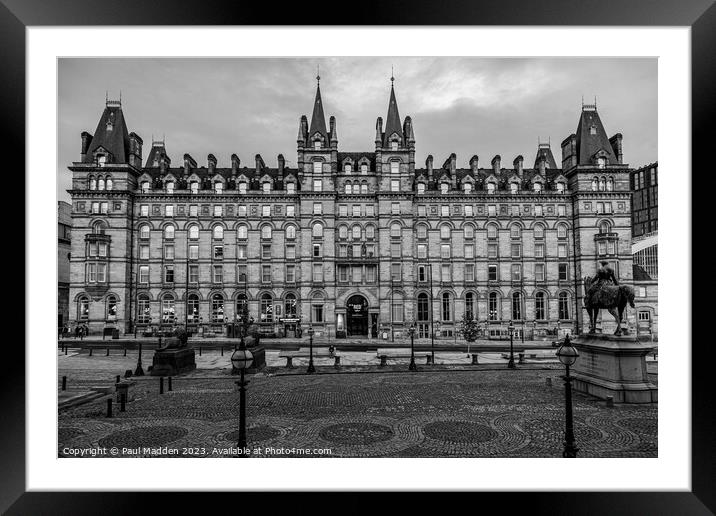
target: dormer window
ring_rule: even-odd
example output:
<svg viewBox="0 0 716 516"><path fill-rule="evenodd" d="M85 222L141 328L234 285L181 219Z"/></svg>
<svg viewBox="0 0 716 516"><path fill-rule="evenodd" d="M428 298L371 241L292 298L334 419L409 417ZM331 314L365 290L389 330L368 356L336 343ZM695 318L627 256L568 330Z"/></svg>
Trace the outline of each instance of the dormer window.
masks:
<svg viewBox="0 0 716 516"><path fill-rule="evenodd" d="M398 141L392 141L391 144L391 150L393 151L397 151L398 149Z"/></svg>
<svg viewBox="0 0 716 516"><path fill-rule="evenodd" d="M441 193L443 194L447 194L449 190L449 186L448 183L444 182L440 184L441 188Z"/></svg>
<svg viewBox="0 0 716 516"><path fill-rule="evenodd" d="M421 195L425 193L425 184L423 183L418 183L417 186L417 193Z"/></svg>
<svg viewBox="0 0 716 516"><path fill-rule="evenodd" d="M541 193L542 189L542 184L537 182L533 184L533 191L536 193Z"/></svg>
<svg viewBox="0 0 716 516"><path fill-rule="evenodd" d="M591 125L589 129L589 134L592 135L596 135L597 133L597 129L595 125Z"/></svg>
<svg viewBox="0 0 716 516"><path fill-rule="evenodd" d="M361 164L361 174L363 175L367 175L368 171L368 165L366 164Z"/></svg>
<svg viewBox="0 0 716 516"><path fill-rule="evenodd" d="M494 194L495 192L495 184L493 183L487 183L487 193L490 194Z"/></svg>
<svg viewBox="0 0 716 516"><path fill-rule="evenodd" d="M515 195L516 194L518 193L518 186L520 186L516 183L514 182L510 184L510 188L511 194Z"/></svg>
<svg viewBox="0 0 716 516"><path fill-rule="evenodd" d="M602 169L606 167L607 161L606 163L606 158L602 157L598 157L597 162L598 168Z"/></svg>
<svg viewBox="0 0 716 516"><path fill-rule="evenodd" d="M295 183L290 182L286 184L286 190L287 194L294 194L295 192Z"/></svg>
<svg viewBox="0 0 716 516"><path fill-rule="evenodd" d="M198 194L199 186L198 182L195 181L190 183L190 190L192 194Z"/></svg>
<svg viewBox="0 0 716 516"><path fill-rule="evenodd" d="M170 181L166 183L166 192L170 194L173 194L174 192L174 182L172 181Z"/></svg>
<svg viewBox="0 0 716 516"><path fill-rule="evenodd" d="M107 159L106 155L98 155L97 158L97 165L100 167L104 167L107 161Z"/></svg>
<svg viewBox="0 0 716 516"><path fill-rule="evenodd" d="M271 183L269 182L263 182L262 185L262 191L265 193L270 193L271 189Z"/></svg>
<svg viewBox="0 0 716 516"><path fill-rule="evenodd" d="M559 181L561 182L557 182L556 187L557 193L562 194L563 194L565 190L565 186L563 182Z"/></svg>
<svg viewBox="0 0 716 516"><path fill-rule="evenodd" d="M345 174L351 174L352 172L352 165L348 163L344 165L344 170Z"/></svg>
<svg viewBox="0 0 716 516"><path fill-rule="evenodd" d="M247 183L245 182L240 182L239 185L239 193L242 194L246 194L247 190Z"/></svg>
<svg viewBox="0 0 716 516"><path fill-rule="evenodd" d="M223 183L219 181L217 181L214 185L214 189L215 193L219 194L223 192Z"/></svg>
<svg viewBox="0 0 716 516"><path fill-rule="evenodd" d="M472 184L468 182L466 182L463 186L464 193L468 194L471 193L472 189Z"/></svg>
<svg viewBox="0 0 716 516"><path fill-rule="evenodd" d="M149 192L150 184L148 181L143 181L141 184L141 189L142 193L147 193Z"/></svg>

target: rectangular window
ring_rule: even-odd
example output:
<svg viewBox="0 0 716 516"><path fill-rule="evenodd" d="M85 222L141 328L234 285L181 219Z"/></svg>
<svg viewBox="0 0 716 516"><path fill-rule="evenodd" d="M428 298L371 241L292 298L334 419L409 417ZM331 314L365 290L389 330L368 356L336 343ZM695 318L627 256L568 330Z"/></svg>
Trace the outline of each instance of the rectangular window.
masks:
<svg viewBox="0 0 716 516"><path fill-rule="evenodd" d="M262 216L266 217L270 217L271 215L271 209L270 205L263 205L262 208Z"/></svg>
<svg viewBox="0 0 716 516"><path fill-rule="evenodd" d="M474 257L474 245L470 244L464 246L464 257L467 259L473 259Z"/></svg>
<svg viewBox="0 0 716 516"><path fill-rule="evenodd" d="M86 274L86 278L87 283L95 283L96 281L96 264L92 263L88 264L87 263Z"/></svg>
<svg viewBox="0 0 716 516"><path fill-rule="evenodd" d="M214 259L218 260L222 260L224 256L224 250L223 246L214 246L214 250L213 255Z"/></svg>
<svg viewBox="0 0 716 516"><path fill-rule="evenodd" d="M313 184L313 191L316 192L321 192L322 190L322 180L320 179L314 179Z"/></svg>
<svg viewBox="0 0 716 516"><path fill-rule="evenodd" d="M401 264L397 263L393 263L391 266L391 280L394 281L401 281Z"/></svg>
<svg viewBox="0 0 716 516"><path fill-rule="evenodd" d="M271 282L271 266L269 265L262 265L262 269L261 281L265 283Z"/></svg>
<svg viewBox="0 0 716 516"><path fill-rule="evenodd" d="M324 308L322 304L313 304L312 307L312 314L313 322L318 323L323 323L324 319L323 318L323 308Z"/></svg>
<svg viewBox="0 0 716 516"><path fill-rule="evenodd" d="M564 263L559 263L561 264L558 264L559 277L557 278L561 281L565 281L568 280L568 264Z"/></svg>
<svg viewBox="0 0 716 516"><path fill-rule="evenodd" d="M544 258L544 244L535 244L534 252L535 256L535 258Z"/></svg>
<svg viewBox="0 0 716 516"><path fill-rule="evenodd" d="M289 259L295 259L296 257L296 246L294 245L290 245L286 246L286 258Z"/></svg>
<svg viewBox="0 0 716 516"><path fill-rule="evenodd" d="M189 215L192 217L197 217L198 215L198 206L196 205L190 205L189 208Z"/></svg>
<svg viewBox="0 0 716 516"><path fill-rule="evenodd" d="M165 266L165 271L164 282L167 283L173 283L174 281L174 267L172 266Z"/></svg>
<svg viewBox="0 0 716 516"><path fill-rule="evenodd" d="M238 265L237 268L237 283L246 283L247 279L247 266L245 265Z"/></svg>
<svg viewBox="0 0 716 516"><path fill-rule="evenodd" d="M375 215L374 205L366 205L366 217L374 217Z"/></svg>
<svg viewBox="0 0 716 516"><path fill-rule="evenodd" d="M542 216L543 214L543 209L542 205L536 205L534 206L535 216Z"/></svg>
<svg viewBox="0 0 716 516"><path fill-rule="evenodd" d="M394 215L399 215L400 213L400 203L392 203L391 206L391 213Z"/></svg>
<svg viewBox="0 0 716 516"><path fill-rule="evenodd" d="M149 259L150 254L149 253L150 249L148 245L141 245L139 248L139 255L140 259L144 260Z"/></svg>
<svg viewBox="0 0 716 516"><path fill-rule="evenodd" d="M450 216L450 212L449 207L448 205L442 205L441 208L441 216L446 217Z"/></svg>
<svg viewBox="0 0 716 516"><path fill-rule="evenodd" d="M246 259L247 257L247 246L244 244L241 244L237 245L237 258L242 259Z"/></svg>
<svg viewBox="0 0 716 516"><path fill-rule="evenodd" d="M102 202L100 205L100 213L105 214L109 213L108 212L108 203L106 202Z"/></svg>
<svg viewBox="0 0 716 516"><path fill-rule="evenodd" d="M223 266L221 265L215 265L213 269L213 282L216 283L222 283L223 281Z"/></svg>
<svg viewBox="0 0 716 516"><path fill-rule="evenodd" d="M148 217L149 215L149 205L144 204L140 206L140 216L144 217Z"/></svg>
<svg viewBox="0 0 716 516"><path fill-rule="evenodd" d="M197 245L190 245L189 248L189 259L192 260L197 260L199 257L199 246Z"/></svg>
<svg viewBox="0 0 716 516"><path fill-rule="evenodd" d="M353 244L352 247L352 256L355 257L360 257L362 254L362 245L360 244Z"/></svg>
<svg viewBox="0 0 716 516"><path fill-rule="evenodd" d="M498 256L498 245L493 243L489 244L488 245L488 258L497 258Z"/></svg>
<svg viewBox="0 0 716 516"><path fill-rule="evenodd" d="M106 272L107 264L103 263L99 263L98 265L97 263L97 281L98 283L102 283L106 282L107 278L106 277Z"/></svg>
<svg viewBox="0 0 716 516"><path fill-rule="evenodd" d="M340 205L339 208L339 216L343 217L347 217L348 209L347 210L347 205Z"/></svg>
<svg viewBox="0 0 716 516"><path fill-rule="evenodd" d="M174 260L175 256L175 247L172 245L165 245L164 248L164 256L165 260Z"/></svg>
<svg viewBox="0 0 716 516"><path fill-rule="evenodd" d="M366 283L374 283L376 279L376 267L373 265L369 265L367 266L366 267Z"/></svg>
<svg viewBox="0 0 716 516"><path fill-rule="evenodd" d="M444 282L451 282L452 278L451 271L451 265L447 264L443 264L441 267L441 281Z"/></svg>
<svg viewBox="0 0 716 516"><path fill-rule="evenodd" d="M321 264L313 264L313 281L314 283L318 283L323 282L323 265Z"/></svg>
<svg viewBox="0 0 716 516"><path fill-rule="evenodd" d="M401 254L401 246L400 242L394 242L396 243L391 243L391 257L394 258L400 258Z"/></svg>
<svg viewBox="0 0 716 516"><path fill-rule="evenodd" d="M417 247L417 255L419 259L423 259L427 258L427 245L423 244L418 244Z"/></svg>
<svg viewBox="0 0 716 516"><path fill-rule="evenodd" d="M268 244L266 245L262 245L261 256L262 259L270 259L272 255L271 250L271 246L272 245Z"/></svg>
<svg viewBox="0 0 716 516"><path fill-rule="evenodd" d="M496 281L498 280L498 276L497 265L488 265L488 280L491 281Z"/></svg>
<svg viewBox="0 0 716 516"><path fill-rule="evenodd" d="M561 258L566 258L567 256L567 245L565 244L558 244L558 257Z"/></svg>
<svg viewBox="0 0 716 516"><path fill-rule="evenodd" d="M237 210L238 216L246 216L247 214L247 209L246 205L239 205Z"/></svg>
<svg viewBox="0 0 716 516"><path fill-rule="evenodd" d="M353 205L352 208L352 216L355 217L360 217L361 215L361 205Z"/></svg>
<svg viewBox="0 0 716 516"><path fill-rule="evenodd" d="M605 255L606 253L606 242L604 241L598 241L598 254L601 255Z"/></svg>
<svg viewBox="0 0 716 516"><path fill-rule="evenodd" d="M511 257L514 258L520 258L521 254L521 245L519 244L511 244Z"/></svg>
<svg viewBox="0 0 716 516"><path fill-rule="evenodd" d="M321 249L321 244L317 243L314 243L313 246L313 257L320 257L322 256Z"/></svg>
<svg viewBox="0 0 716 516"><path fill-rule="evenodd" d="M286 282L290 283L295 282L295 265L286 265Z"/></svg>
<svg viewBox="0 0 716 516"><path fill-rule="evenodd" d="M295 206L293 205L287 205L286 208L286 216L289 217L294 217L295 215Z"/></svg>
<svg viewBox="0 0 716 516"><path fill-rule="evenodd" d="M519 216L520 214L520 212L519 205L512 205L511 208L511 212L512 216Z"/></svg>
<svg viewBox="0 0 716 516"><path fill-rule="evenodd" d="M347 282L348 280L348 267L346 266L338 266L338 281L341 282Z"/></svg>
<svg viewBox="0 0 716 516"><path fill-rule="evenodd" d="M338 256L341 258L346 258L348 254L348 246L346 245L339 245L338 250Z"/></svg>
<svg viewBox="0 0 716 516"><path fill-rule="evenodd" d="M398 180L391 180L391 190L392 192L396 192L400 191L400 181Z"/></svg>
<svg viewBox="0 0 716 516"><path fill-rule="evenodd" d="M558 216L565 216L566 214L566 206L564 205L558 205Z"/></svg>
<svg viewBox="0 0 716 516"><path fill-rule="evenodd" d="M139 271L139 283L144 284L150 283L149 282L149 266L140 266Z"/></svg>
<svg viewBox="0 0 716 516"><path fill-rule="evenodd" d="M199 279L199 274L198 265L190 265L189 268L189 282L192 283L198 283Z"/></svg>
<svg viewBox="0 0 716 516"><path fill-rule="evenodd" d="M539 282L541 282L545 281L545 265L543 264L535 264L535 280Z"/></svg>
<svg viewBox="0 0 716 516"><path fill-rule="evenodd" d="M512 264L511 267L511 277L513 282L520 281L521 281L522 276L521 265L519 264Z"/></svg>
<svg viewBox="0 0 716 516"><path fill-rule="evenodd" d="M419 282L423 282L427 281L427 266L421 265L419 266L418 267L418 280Z"/></svg>
<svg viewBox="0 0 716 516"><path fill-rule="evenodd" d="M465 267L465 281L469 282L473 282L475 279L475 265L473 264L466 264Z"/></svg>
<svg viewBox="0 0 716 516"><path fill-rule="evenodd" d="M351 269L351 281L354 283L362 283L362 267L360 266L352 266Z"/></svg>
<svg viewBox="0 0 716 516"><path fill-rule="evenodd" d="M427 216L427 212L426 207L425 205L419 205L418 208L418 216L421 217L425 217Z"/></svg>
<svg viewBox="0 0 716 516"><path fill-rule="evenodd" d="M220 205L215 205L214 208L214 215L215 217L219 217L222 216L222 206Z"/></svg>
<svg viewBox="0 0 716 516"><path fill-rule="evenodd" d="M314 203L313 206L313 213L314 215L318 215L322 214L322 203Z"/></svg>
<svg viewBox="0 0 716 516"><path fill-rule="evenodd" d="M466 205L465 207L464 205L465 215L466 216L473 216L473 206L471 205Z"/></svg>
<svg viewBox="0 0 716 516"><path fill-rule="evenodd" d="M615 242L611 240L607 242L607 250L608 254L615 254Z"/></svg>
<svg viewBox="0 0 716 516"><path fill-rule="evenodd" d="M450 258L451 254L451 248L450 244L441 244L441 258L445 259L446 258Z"/></svg>
<svg viewBox="0 0 716 516"><path fill-rule="evenodd" d="M173 217L174 215L174 206L172 205L166 205L165 208L165 216L168 217Z"/></svg>
<svg viewBox="0 0 716 516"><path fill-rule="evenodd" d="M488 205L488 216L496 216L496 206L494 205Z"/></svg>

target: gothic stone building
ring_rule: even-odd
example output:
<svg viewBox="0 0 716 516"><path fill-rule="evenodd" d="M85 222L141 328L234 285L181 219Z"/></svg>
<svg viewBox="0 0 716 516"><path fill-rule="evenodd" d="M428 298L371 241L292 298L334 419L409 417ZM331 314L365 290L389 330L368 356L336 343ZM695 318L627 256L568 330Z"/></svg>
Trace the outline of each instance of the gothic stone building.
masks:
<svg viewBox="0 0 716 516"><path fill-rule="evenodd" d="M326 122L320 87L316 91L311 119L299 118L296 168L288 167L280 154L276 166L268 166L259 154L249 168L234 154L225 169L211 153L202 167L188 154L174 167L163 142L153 141L146 160L142 163L143 140L127 126L121 102L108 101L93 135L83 131L80 160L71 165L73 238L71 255L70 320L87 323L92 334L114 325L126 332L180 324L222 333L244 302L263 333L292 336L298 325L332 337L400 338L414 320L419 338L429 337L432 323L437 336L453 338L465 311L472 311L486 335L502 336L510 320L526 334L573 331L583 325L581 277L594 274L600 259L608 259L623 282L632 283L630 169L622 161L622 135L607 136L595 105L583 105L576 131L561 142L562 162L557 164L549 144L539 144L532 169L518 155L507 168L499 155L481 167L477 155L469 159L469 168L459 168L454 153L441 164L428 155L424 168L415 164L416 138L412 118L401 119L392 84L386 120L377 117L373 150L341 151L335 117Z"/></svg>

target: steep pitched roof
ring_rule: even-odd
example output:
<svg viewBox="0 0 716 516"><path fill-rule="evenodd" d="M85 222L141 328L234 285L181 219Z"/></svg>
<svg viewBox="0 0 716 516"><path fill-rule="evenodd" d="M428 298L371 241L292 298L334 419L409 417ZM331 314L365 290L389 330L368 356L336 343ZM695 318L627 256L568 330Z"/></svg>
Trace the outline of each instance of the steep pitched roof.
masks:
<svg viewBox="0 0 716 516"><path fill-rule="evenodd" d="M648 281L652 280L651 276L639 265L633 263L633 281Z"/></svg>
<svg viewBox="0 0 716 516"><path fill-rule="evenodd" d="M391 85L391 91L386 121L386 125L383 140L383 145L385 148L388 144L389 138L393 133L397 133L403 144L403 132L393 85Z"/></svg>
<svg viewBox="0 0 716 516"><path fill-rule="evenodd" d="M85 157L84 162L92 162L94 158L93 154L100 146L111 153L113 158L113 163L127 163L130 149L128 132L121 106L114 102L108 103L103 113L93 136L92 141Z"/></svg>
<svg viewBox="0 0 716 516"><path fill-rule="evenodd" d="M309 140L317 132L321 134L325 139L324 141L327 145L330 140L328 136L320 90L320 85L317 86L316 94L309 132Z"/></svg>
<svg viewBox="0 0 716 516"><path fill-rule="evenodd" d="M595 106L584 106L580 118L576 132L576 148L578 160L578 165L589 165L593 164L592 158L598 151L605 151L610 163L617 164L617 160Z"/></svg>
<svg viewBox="0 0 716 516"><path fill-rule="evenodd" d="M159 162L161 157L167 156L166 150L164 142L152 142L152 147L148 155L145 165L146 168L155 167L159 167Z"/></svg>
<svg viewBox="0 0 716 516"><path fill-rule="evenodd" d="M539 144L538 147L534 165L534 168L538 168L540 159L542 157L544 157L546 161L546 168L550 169L554 169L558 168L553 155L549 144Z"/></svg>

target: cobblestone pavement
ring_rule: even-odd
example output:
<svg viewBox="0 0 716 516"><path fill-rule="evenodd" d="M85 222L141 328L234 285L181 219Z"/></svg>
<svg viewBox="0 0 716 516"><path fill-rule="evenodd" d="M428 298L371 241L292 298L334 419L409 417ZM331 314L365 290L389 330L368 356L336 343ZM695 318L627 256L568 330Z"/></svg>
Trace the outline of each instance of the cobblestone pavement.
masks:
<svg viewBox="0 0 716 516"><path fill-rule="evenodd" d="M561 457L564 431L564 393L560 367L536 369L423 370L415 373L376 370L370 373L348 374L300 374L276 375L260 373L251 377L247 395L248 445L265 457L280 457L316 455L336 457ZM235 456L238 437L238 391L231 376L173 378L173 391L160 395L157 377L137 378L125 413L114 409L114 418L105 418L106 400L102 399L59 413L58 456L69 456L81 448L119 449L117 456L169 457L180 456L220 457ZM657 405L618 405L608 409L602 401L575 393L574 400L575 433L580 457L657 457Z"/></svg>

